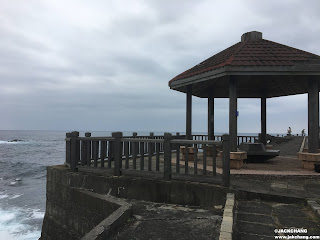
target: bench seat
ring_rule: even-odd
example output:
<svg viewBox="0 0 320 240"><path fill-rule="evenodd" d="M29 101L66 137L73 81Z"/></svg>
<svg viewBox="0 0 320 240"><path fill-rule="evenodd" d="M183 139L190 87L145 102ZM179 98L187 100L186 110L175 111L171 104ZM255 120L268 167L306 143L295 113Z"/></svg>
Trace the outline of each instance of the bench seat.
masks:
<svg viewBox="0 0 320 240"><path fill-rule="evenodd" d="M279 150L267 150L263 144L261 143L241 143L239 147L240 150L243 151L247 152L247 162L263 162L267 160L271 159L277 156L279 156L280 152Z"/></svg>

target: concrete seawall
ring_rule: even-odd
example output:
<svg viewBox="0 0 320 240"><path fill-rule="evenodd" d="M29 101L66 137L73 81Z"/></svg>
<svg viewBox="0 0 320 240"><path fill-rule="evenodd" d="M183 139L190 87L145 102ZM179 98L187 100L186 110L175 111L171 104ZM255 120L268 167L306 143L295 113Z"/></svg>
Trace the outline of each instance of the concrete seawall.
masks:
<svg viewBox="0 0 320 240"><path fill-rule="evenodd" d="M90 234L103 236L104 232L113 232L109 225L115 228L125 222L130 216L130 208L125 199L132 199L143 200L162 203L173 203L177 204L199 206L203 208L211 209L216 205L224 205L227 189L226 188L210 184L181 181L176 180L166 181L158 179L153 179L149 177L139 177L125 176L117 177L106 174L87 172L81 171L74 173L64 166L53 166L47 168L47 193L46 212L42 229L41 239L80 239L90 232ZM106 219L122 207L126 213L118 213L119 217L115 217L117 224L112 224Z"/></svg>

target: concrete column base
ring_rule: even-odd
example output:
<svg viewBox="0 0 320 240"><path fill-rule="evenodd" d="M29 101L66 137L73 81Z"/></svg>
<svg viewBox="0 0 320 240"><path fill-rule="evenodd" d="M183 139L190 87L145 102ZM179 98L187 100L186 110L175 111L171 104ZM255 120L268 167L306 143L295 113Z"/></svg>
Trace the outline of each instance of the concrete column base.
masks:
<svg viewBox="0 0 320 240"><path fill-rule="evenodd" d="M308 153L309 150L307 149L309 148L305 148L304 147L303 152ZM319 154L320 153L320 149L318 149Z"/></svg>
<svg viewBox="0 0 320 240"><path fill-rule="evenodd" d="M207 151L207 155L208 157L212 157L213 155L213 147L211 146L205 146L205 148Z"/></svg>
<svg viewBox="0 0 320 240"><path fill-rule="evenodd" d="M188 161L194 161L194 148L192 147L188 147ZM180 148L180 152L182 155L182 159L184 162L185 158L185 146L181 146Z"/></svg>
<svg viewBox="0 0 320 240"><path fill-rule="evenodd" d="M242 168L244 163L243 162L244 159L247 159L247 153L245 152L230 152L230 169L240 169Z"/></svg>
<svg viewBox="0 0 320 240"><path fill-rule="evenodd" d="M320 164L320 153L312 153L302 152L298 152L297 154L298 160L301 160L302 164L302 168L304 169L311 170L315 170L315 168L314 164Z"/></svg>

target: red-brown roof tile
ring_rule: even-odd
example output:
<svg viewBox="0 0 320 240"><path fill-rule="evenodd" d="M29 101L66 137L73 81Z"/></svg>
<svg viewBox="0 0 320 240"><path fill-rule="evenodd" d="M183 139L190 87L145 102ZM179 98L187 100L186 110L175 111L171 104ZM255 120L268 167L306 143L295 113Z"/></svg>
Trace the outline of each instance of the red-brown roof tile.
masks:
<svg viewBox="0 0 320 240"><path fill-rule="evenodd" d="M292 66L297 64L315 60L320 63L320 56L271 41L263 39L241 42L240 42L224 50L193 67L178 75L169 81L169 85L173 81L186 78L226 66Z"/></svg>

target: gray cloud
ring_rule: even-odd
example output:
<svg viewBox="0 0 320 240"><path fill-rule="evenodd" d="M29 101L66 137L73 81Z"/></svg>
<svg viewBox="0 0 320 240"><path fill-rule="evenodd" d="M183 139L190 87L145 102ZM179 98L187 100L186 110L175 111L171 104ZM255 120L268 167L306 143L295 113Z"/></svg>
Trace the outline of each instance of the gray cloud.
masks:
<svg viewBox="0 0 320 240"><path fill-rule="evenodd" d="M298 1L230 1L226 2L205 0L201 1L98 1L92 2L71 0L67 1L32 0L24 2L0 0L0 82L1 86L0 107L1 114L0 125L2 129L103 130L135 130L184 131L185 121L185 95L168 89L168 81L176 75L239 41L242 33L254 30L263 31L264 38L315 53L320 54L318 44L320 21L318 0L305 3ZM289 124L296 133L307 127L307 104L306 95L268 99L267 106L268 132L285 132ZM260 124L260 101L255 99L239 99L239 132L259 132ZM193 131L206 131L207 121L207 100L193 98ZM215 99L215 126L217 132L226 132L228 128L228 101L224 99Z"/></svg>

